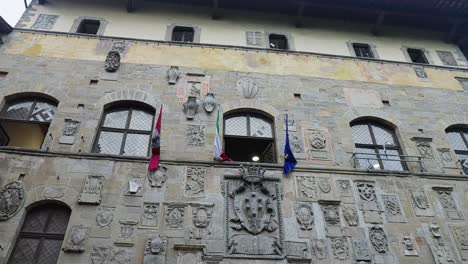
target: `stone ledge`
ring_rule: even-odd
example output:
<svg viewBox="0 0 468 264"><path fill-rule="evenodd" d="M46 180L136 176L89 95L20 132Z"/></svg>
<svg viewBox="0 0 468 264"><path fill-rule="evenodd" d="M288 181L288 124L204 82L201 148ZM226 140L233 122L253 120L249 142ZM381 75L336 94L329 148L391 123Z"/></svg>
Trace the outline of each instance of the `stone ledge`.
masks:
<svg viewBox="0 0 468 264"><path fill-rule="evenodd" d="M375 176L413 177L451 180L468 181L468 176L453 174L411 172L407 171L365 170L318 165L311 166L296 166L293 172L307 172L332 173L345 175L364 176ZM113 155L90 153L77 153L57 151L51 151L13 147L0 147L0 153L16 155L23 155L49 157L59 157L75 159L106 160L121 162L131 162L144 164L149 162L149 157L126 157L117 155ZM193 160L167 160L161 159L161 163L168 165L189 165L208 166L220 168L239 168L239 165L252 164L248 162L226 162L222 163L214 161ZM282 164L255 163L263 168L270 170L280 171L284 168Z"/></svg>
<svg viewBox="0 0 468 264"><path fill-rule="evenodd" d="M332 58L338 58L348 60L373 62L375 63L405 65L416 66L454 71L468 72L468 67L457 67L442 65L424 64L400 61L386 60L371 58L356 57L343 55L337 55L303 51L281 50L276 50L264 48L238 46L232 45L209 44L205 43L188 43L168 41L159 40L143 39L108 36L98 36L85 34L64 32L40 30L34 29L26 29L14 28L13 31L19 32L36 34L38 33L52 35L56 35L81 37L89 39L129 40L130 41L156 43L171 46L200 47L239 50L273 53L296 55L305 55Z"/></svg>

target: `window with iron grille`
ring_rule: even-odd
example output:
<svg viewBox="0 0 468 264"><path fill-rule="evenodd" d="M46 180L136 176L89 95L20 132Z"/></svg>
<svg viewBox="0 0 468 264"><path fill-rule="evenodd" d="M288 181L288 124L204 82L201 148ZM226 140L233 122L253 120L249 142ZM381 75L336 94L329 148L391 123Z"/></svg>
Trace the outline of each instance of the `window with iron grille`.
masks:
<svg viewBox="0 0 468 264"><path fill-rule="evenodd" d="M357 159L361 168L365 169L388 170L400 171L407 170L406 164L401 158L402 153L396 136L394 130L391 128L373 121L360 121L351 123L353 140L355 145L355 156Z"/></svg>
<svg viewBox="0 0 468 264"><path fill-rule="evenodd" d="M193 42L194 40L194 28L192 27L187 27L175 26L172 33L172 41L185 42Z"/></svg>
<svg viewBox="0 0 468 264"><path fill-rule="evenodd" d="M87 19L83 19L78 27L77 32L77 33L88 34L96 35L98 31L100 26L100 22L99 20Z"/></svg>
<svg viewBox="0 0 468 264"><path fill-rule="evenodd" d="M357 57L374 58L374 55L372 51L370 46L368 44L354 43L353 44L353 48Z"/></svg>
<svg viewBox="0 0 468 264"><path fill-rule="evenodd" d="M96 142L93 149L93 153L99 153L116 155L137 156L148 156L149 152L149 146L154 120L154 110L139 106L127 106L121 105L106 110L102 119Z"/></svg>
<svg viewBox="0 0 468 264"><path fill-rule="evenodd" d="M0 128L2 136L0 142L1 146L11 146L33 148L37 149L40 148L46 135L57 108L57 103L49 100L33 98L23 98L7 102L0 115Z"/></svg>
<svg viewBox="0 0 468 264"><path fill-rule="evenodd" d="M286 36L277 34L270 34L269 37L269 46L271 49L275 49L288 50L288 41Z"/></svg>
<svg viewBox="0 0 468 264"><path fill-rule="evenodd" d="M273 119L263 114L256 111L243 111L224 115L224 137L225 151L228 156L235 161L243 161L250 162L255 161L267 163L275 163L276 161Z"/></svg>
<svg viewBox="0 0 468 264"><path fill-rule="evenodd" d="M46 204L32 209L28 212L23 224L8 262L10 264L19 264L51 263L56 263L59 255L71 212L69 208L58 204Z"/></svg>
<svg viewBox="0 0 468 264"><path fill-rule="evenodd" d="M425 55L423 50L417 49L409 48L408 47L407 52L412 62L417 63L425 64L429 64L429 63Z"/></svg>
<svg viewBox="0 0 468 264"><path fill-rule="evenodd" d="M462 125L460 126L453 126L447 129L446 131L448 139L451 145L454 150L461 165L465 174L468 175L468 125Z"/></svg>

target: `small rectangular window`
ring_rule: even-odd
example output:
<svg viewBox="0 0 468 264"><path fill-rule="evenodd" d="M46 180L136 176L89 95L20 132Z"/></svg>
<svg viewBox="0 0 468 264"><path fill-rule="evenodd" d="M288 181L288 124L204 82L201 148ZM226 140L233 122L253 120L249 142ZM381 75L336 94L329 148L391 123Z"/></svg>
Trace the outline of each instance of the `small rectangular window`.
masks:
<svg viewBox="0 0 468 264"><path fill-rule="evenodd" d="M194 29L191 27L185 27L175 26L172 33L172 41L185 42L193 42L194 38Z"/></svg>
<svg viewBox="0 0 468 264"><path fill-rule="evenodd" d="M82 20L77 30L77 33L87 34L96 35L99 29L100 25L100 21L98 20L97 20L86 19Z"/></svg>
<svg viewBox="0 0 468 264"><path fill-rule="evenodd" d="M286 36L282 35L274 34L270 34L269 37L269 46L271 49L275 49L288 50L288 42Z"/></svg>
<svg viewBox="0 0 468 264"><path fill-rule="evenodd" d="M416 63L429 64L427 59L423 51L419 49L415 49L409 48L407 50L409 57L410 57L412 62Z"/></svg>
<svg viewBox="0 0 468 264"><path fill-rule="evenodd" d="M372 58L374 58L374 55L372 51L370 46L367 44L353 43L353 48L357 57Z"/></svg>
<svg viewBox="0 0 468 264"><path fill-rule="evenodd" d="M263 46L263 33L261 32L246 32L247 44L247 45L256 46Z"/></svg>

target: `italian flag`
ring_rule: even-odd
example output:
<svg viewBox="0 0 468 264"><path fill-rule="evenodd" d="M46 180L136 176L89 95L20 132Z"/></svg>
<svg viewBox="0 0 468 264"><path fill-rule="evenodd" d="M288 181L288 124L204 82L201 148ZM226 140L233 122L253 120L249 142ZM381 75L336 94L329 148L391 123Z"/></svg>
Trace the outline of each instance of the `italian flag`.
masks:
<svg viewBox="0 0 468 264"><path fill-rule="evenodd" d="M214 140L214 149L213 154L214 160L221 161L233 161L224 153L219 133L220 133L219 116L220 114L218 109L217 115L216 130L216 132Z"/></svg>

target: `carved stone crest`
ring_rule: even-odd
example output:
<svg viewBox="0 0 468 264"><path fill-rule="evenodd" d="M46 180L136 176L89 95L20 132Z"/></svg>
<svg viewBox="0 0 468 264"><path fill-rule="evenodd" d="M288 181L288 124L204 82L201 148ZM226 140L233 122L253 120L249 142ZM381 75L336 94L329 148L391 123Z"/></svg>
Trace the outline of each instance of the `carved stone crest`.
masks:
<svg viewBox="0 0 468 264"><path fill-rule="evenodd" d="M343 214L344 218L349 226L357 226L358 222L358 218L357 209L356 210L355 206L343 206Z"/></svg>
<svg viewBox="0 0 468 264"><path fill-rule="evenodd" d="M375 250L380 253L386 253L388 250L388 242L387 237L384 231L381 227L380 227L375 226L370 228L369 235L370 240Z"/></svg>
<svg viewBox="0 0 468 264"><path fill-rule="evenodd" d="M403 211L400 206L399 197L395 194L386 194L381 196L382 198L383 203L387 220L387 221L392 222L406 222L406 218L404 215Z"/></svg>
<svg viewBox="0 0 468 264"><path fill-rule="evenodd" d="M308 246L306 242L286 241L285 246L286 257L289 259L294 260L302 261L306 260L310 261L310 255L308 251Z"/></svg>
<svg viewBox="0 0 468 264"><path fill-rule="evenodd" d="M462 214L458 209L454 199L451 193L452 193L452 188L437 187L432 188L435 190L438 195L440 203L444 209L447 218L455 220L459 220L463 219L463 215Z"/></svg>
<svg viewBox="0 0 468 264"><path fill-rule="evenodd" d="M192 208L192 217L193 223L195 227L190 230L191 237L197 239L201 239L205 237L211 232L207 229L210 223L212 215L213 207L213 205L194 205Z"/></svg>
<svg viewBox="0 0 468 264"><path fill-rule="evenodd" d="M64 144L74 144L76 135L78 133L80 125L80 122L75 120L69 119L65 119L65 125L62 131L62 135L59 139L59 143Z"/></svg>
<svg viewBox="0 0 468 264"><path fill-rule="evenodd" d="M54 15L40 14L36 21L31 28L36 29L52 29L59 16L58 15Z"/></svg>
<svg viewBox="0 0 468 264"><path fill-rule="evenodd" d="M440 225L439 225L435 223L429 225L429 230L431 234L434 238L440 238L441 236L440 229Z"/></svg>
<svg viewBox="0 0 468 264"><path fill-rule="evenodd" d="M227 242L226 246L227 254L231 256L272 257L281 257L284 252L284 245L280 223L281 213L281 209L279 197L280 193L278 178L268 178L264 176L265 170L259 167L251 166L245 167L241 166L240 171L241 176L225 176L226 180L225 186L226 212L226 228Z"/></svg>
<svg viewBox="0 0 468 264"><path fill-rule="evenodd" d="M179 69L177 66L172 66L168 69L167 73L168 81L169 84L176 84L178 79L179 79L180 74Z"/></svg>
<svg viewBox="0 0 468 264"><path fill-rule="evenodd" d="M0 192L0 221L7 220L14 216L18 211L22 208L25 201L25 194L23 185L21 181L14 181L6 184Z"/></svg>
<svg viewBox="0 0 468 264"><path fill-rule="evenodd" d="M427 197L424 191L422 190L411 190L408 192L411 204L413 208L414 214L417 216L434 216L434 214L433 210L432 210Z"/></svg>
<svg viewBox="0 0 468 264"><path fill-rule="evenodd" d="M300 229L305 230L312 230L314 222L314 218L313 209L311 205L312 204L301 203L296 206L296 217L297 221L299 224Z"/></svg>
<svg viewBox="0 0 468 264"><path fill-rule="evenodd" d="M196 74L188 73L187 74L180 76L177 82L177 88L176 93L178 100L178 102L182 103L187 102L188 97L191 96L203 100L209 91L210 93L211 80L211 76L206 75L197 73Z"/></svg>
<svg viewBox="0 0 468 264"><path fill-rule="evenodd" d="M333 237L335 238L330 238L332 250L333 257L336 259L342 260L349 259L349 250L348 246L347 239L342 237Z"/></svg>
<svg viewBox="0 0 468 264"><path fill-rule="evenodd" d="M216 107L216 100L213 93L209 92L205 97L203 101L203 106L206 112L209 113L213 112L213 111Z"/></svg>
<svg viewBox="0 0 468 264"><path fill-rule="evenodd" d="M294 134L290 134L290 142L291 150L296 154L304 153L303 144L302 140L296 135Z"/></svg>
<svg viewBox="0 0 468 264"><path fill-rule="evenodd" d="M130 264L132 260L132 255L127 250L123 249L114 249L113 252L111 259L112 263L119 264Z"/></svg>
<svg viewBox="0 0 468 264"><path fill-rule="evenodd" d="M337 205L324 205L323 204L322 209L324 216L325 221L327 225L339 225L340 223L339 206Z"/></svg>
<svg viewBox="0 0 468 264"><path fill-rule="evenodd" d="M143 188L143 181L142 177L138 176L130 176L129 175L127 185L126 183L125 195L130 196L142 196Z"/></svg>
<svg viewBox="0 0 468 264"><path fill-rule="evenodd" d="M456 262L450 249L446 242L442 239L435 239L431 245L431 250L433 254L436 264L452 264L456 263Z"/></svg>
<svg viewBox="0 0 468 264"><path fill-rule="evenodd" d="M120 229L119 236L116 242L115 241L115 245L124 246L133 246L134 244L135 231L138 222L134 221L119 221L120 225Z"/></svg>
<svg viewBox="0 0 468 264"><path fill-rule="evenodd" d="M374 201L376 197L375 194L374 184L370 182L359 182L358 184L357 182L358 193L359 191L359 196L365 201Z"/></svg>
<svg viewBox="0 0 468 264"><path fill-rule="evenodd" d="M114 218L114 214L115 208L107 207L99 207L96 219L97 225L101 227L105 227L109 226L112 222Z"/></svg>
<svg viewBox="0 0 468 264"><path fill-rule="evenodd" d="M421 164L423 170L426 171L433 171L440 172L441 168L438 161L435 157L435 155L432 146L431 147L432 138L413 137L412 140L415 141L416 150L417 150L419 155L422 157Z"/></svg>
<svg viewBox="0 0 468 264"><path fill-rule="evenodd" d="M189 125L187 126L186 139L186 144L190 146L194 146L198 147L206 145L205 144L205 126L203 125Z"/></svg>
<svg viewBox="0 0 468 264"><path fill-rule="evenodd" d="M196 96L188 96L187 101L183 104L183 108L187 119L190 120L194 119L195 116L198 111L199 105L198 101Z"/></svg>
<svg viewBox="0 0 468 264"><path fill-rule="evenodd" d="M147 240L145 251L145 255L149 254L158 255L165 254L167 246L167 238L168 237L157 234L155 235L150 235Z"/></svg>
<svg viewBox="0 0 468 264"><path fill-rule="evenodd" d="M327 258L328 253L326 241L323 239L314 239L312 242L312 244L313 252L316 258L321 260Z"/></svg>
<svg viewBox="0 0 468 264"><path fill-rule="evenodd" d="M120 65L120 62L121 58L119 52L115 51L109 51L106 58L105 63L105 70L108 72L116 72Z"/></svg>
<svg viewBox="0 0 468 264"><path fill-rule="evenodd" d="M185 209L183 205L168 205L166 209L165 220L166 226L167 226L171 228L180 228L183 226Z"/></svg>
<svg viewBox="0 0 468 264"><path fill-rule="evenodd" d="M320 190L324 193L329 193L331 190L331 180L327 178L322 177L318 177L317 180L318 186Z"/></svg>
<svg viewBox="0 0 468 264"><path fill-rule="evenodd" d="M354 254L356 260L361 261L370 261L371 259L370 250L369 252L368 244L365 238L352 237L353 246Z"/></svg>
<svg viewBox="0 0 468 264"><path fill-rule="evenodd" d="M93 264L106 264L107 262L107 260L110 254L110 249L109 247L93 246L90 254L91 262Z"/></svg>
<svg viewBox="0 0 468 264"><path fill-rule="evenodd" d="M314 130L309 133L309 139L310 145L312 149L316 149L320 150L325 148L326 146L326 139L322 132L317 130Z"/></svg>
<svg viewBox="0 0 468 264"><path fill-rule="evenodd" d="M156 226L158 225L159 205L158 203L144 203L143 210L143 212L141 220L141 225L146 226Z"/></svg>
<svg viewBox="0 0 468 264"><path fill-rule="evenodd" d="M104 176L99 176L91 175L86 178L86 180L84 186L79 198L79 203L94 204L100 204L102 197L101 191L102 191Z"/></svg>
<svg viewBox="0 0 468 264"><path fill-rule="evenodd" d="M317 199L318 197L316 178L312 176L296 176L297 194L298 198L301 198L305 200Z"/></svg>
<svg viewBox="0 0 468 264"><path fill-rule="evenodd" d="M76 225L78 226L73 226L71 232L70 237L65 246L64 249L65 252L83 252L85 249L85 240L88 238L89 234L89 227L87 227L80 225Z"/></svg>
<svg viewBox="0 0 468 264"><path fill-rule="evenodd" d="M243 79L239 79L236 83L236 89L242 94L244 98L249 99L253 99L258 93L260 89L256 81L252 79L248 78L241 78Z"/></svg>
<svg viewBox="0 0 468 264"><path fill-rule="evenodd" d="M151 187L162 187L164 183L167 179L167 167L163 165L159 165L159 167L155 170L149 171L147 175Z"/></svg>
<svg viewBox="0 0 468 264"><path fill-rule="evenodd" d="M202 196L204 195L205 183L206 172L206 168L192 167L187 167L187 173L185 187L185 194L188 196Z"/></svg>
<svg viewBox="0 0 468 264"><path fill-rule="evenodd" d="M411 237L407 235L404 235L402 239L402 243L404 251L405 256L418 256L418 252L416 251L414 243Z"/></svg>
<svg viewBox="0 0 468 264"><path fill-rule="evenodd" d="M461 256L463 260L468 260L468 225L464 224L465 225L453 225L451 226L452 232L454 237Z"/></svg>
<svg viewBox="0 0 468 264"><path fill-rule="evenodd" d="M55 187L51 187L49 186L44 189L43 196L46 199L59 199L63 197L65 195L64 190L63 188Z"/></svg>

